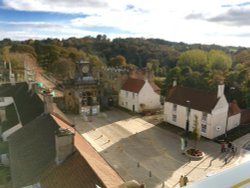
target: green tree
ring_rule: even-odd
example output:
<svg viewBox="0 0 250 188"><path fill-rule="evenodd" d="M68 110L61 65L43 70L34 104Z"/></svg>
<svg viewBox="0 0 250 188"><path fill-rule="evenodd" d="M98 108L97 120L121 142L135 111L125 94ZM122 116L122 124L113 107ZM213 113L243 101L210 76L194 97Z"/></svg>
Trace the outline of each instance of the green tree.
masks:
<svg viewBox="0 0 250 188"><path fill-rule="evenodd" d="M66 79L73 78L75 71L75 63L73 62L69 59L63 58L59 58L50 65L50 71L54 74L55 78L59 79L60 80Z"/></svg>
<svg viewBox="0 0 250 188"><path fill-rule="evenodd" d="M67 50L68 55L67 55L73 62L77 62L83 59L86 59L86 54L84 52L73 47L68 47Z"/></svg>
<svg viewBox="0 0 250 188"><path fill-rule="evenodd" d="M207 53L205 51L197 49L193 49L195 50L189 50L185 52L183 52L180 56L178 61L177 64L180 67L189 67L194 71L203 71L204 69L204 67L206 67L208 62Z"/></svg>
<svg viewBox="0 0 250 188"><path fill-rule="evenodd" d="M235 65L240 64L248 64L250 61L250 49L246 49L242 50L238 52L234 55L234 63Z"/></svg>
<svg viewBox="0 0 250 188"><path fill-rule="evenodd" d="M216 50L211 50L208 54L208 59L209 67L213 70L227 71L231 68L232 64L232 60L231 57L230 57L222 51Z"/></svg>
<svg viewBox="0 0 250 188"><path fill-rule="evenodd" d="M37 55L34 48L32 46L24 44L15 44L10 48L10 52L25 53L29 54L33 56L35 59L37 56Z"/></svg>
<svg viewBox="0 0 250 188"><path fill-rule="evenodd" d="M101 74L106 66L98 56L94 55L89 55L88 58L92 66L92 72L93 76L97 78L98 76L99 78L100 72Z"/></svg>

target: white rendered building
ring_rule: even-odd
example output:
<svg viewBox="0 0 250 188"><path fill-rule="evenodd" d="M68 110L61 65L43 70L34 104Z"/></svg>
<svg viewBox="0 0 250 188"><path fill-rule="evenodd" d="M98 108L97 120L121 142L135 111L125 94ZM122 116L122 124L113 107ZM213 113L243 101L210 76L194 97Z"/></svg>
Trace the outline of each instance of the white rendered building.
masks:
<svg viewBox="0 0 250 188"><path fill-rule="evenodd" d="M217 92L212 92L190 88L179 86L174 82L173 87L169 91L164 104L164 121L182 128L189 131L192 131L195 117L196 115L198 118L198 127L202 136L212 139L226 133L230 129L234 128L240 124L240 116L241 118L240 110L236 102L228 103L224 94L224 84L219 84Z"/></svg>
<svg viewBox="0 0 250 188"><path fill-rule="evenodd" d="M143 110L147 110L158 109L161 107L160 98L160 91L159 87L155 85L152 81L144 80L140 79L128 78L128 79L123 86L120 91L119 96L119 104L120 106L125 108L134 112L142 112Z"/></svg>

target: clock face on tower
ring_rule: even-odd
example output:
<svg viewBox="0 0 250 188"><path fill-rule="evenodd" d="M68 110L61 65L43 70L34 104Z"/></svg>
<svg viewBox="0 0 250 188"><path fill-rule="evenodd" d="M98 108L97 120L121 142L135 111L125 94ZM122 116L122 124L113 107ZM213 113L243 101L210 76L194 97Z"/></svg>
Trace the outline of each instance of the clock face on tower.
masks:
<svg viewBox="0 0 250 188"><path fill-rule="evenodd" d="M82 72L84 73L88 73L89 69L88 65L86 65L82 67Z"/></svg>

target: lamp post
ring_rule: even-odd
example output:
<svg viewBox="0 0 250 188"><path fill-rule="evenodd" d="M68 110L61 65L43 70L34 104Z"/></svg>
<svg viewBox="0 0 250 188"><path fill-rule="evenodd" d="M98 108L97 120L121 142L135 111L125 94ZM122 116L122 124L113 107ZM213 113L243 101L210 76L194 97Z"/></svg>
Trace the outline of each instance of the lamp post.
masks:
<svg viewBox="0 0 250 188"><path fill-rule="evenodd" d="M186 130L186 137L188 137L189 131L189 123L190 109L190 105L191 101L188 100L186 101L187 105L187 114L186 127L185 132Z"/></svg>

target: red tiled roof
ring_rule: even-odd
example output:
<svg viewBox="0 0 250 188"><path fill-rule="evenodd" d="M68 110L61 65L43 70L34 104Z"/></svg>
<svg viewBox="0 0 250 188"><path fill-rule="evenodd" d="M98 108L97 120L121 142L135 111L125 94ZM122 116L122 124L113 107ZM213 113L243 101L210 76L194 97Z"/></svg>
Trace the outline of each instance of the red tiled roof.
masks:
<svg viewBox="0 0 250 188"><path fill-rule="evenodd" d="M236 100L233 100L229 105L229 111L228 115L230 116L234 116L233 115L241 113L241 111L238 105Z"/></svg>
<svg viewBox="0 0 250 188"><path fill-rule="evenodd" d="M144 85L145 83L145 81L143 80L131 78L128 78L128 79L124 84L122 88L122 90L128 91L136 93L140 93L139 92Z"/></svg>
<svg viewBox="0 0 250 188"><path fill-rule="evenodd" d="M61 128L65 128L70 130L75 133L74 141L75 145L75 146L79 152L84 158L95 172L100 179L107 188L110 188L117 187L123 183L125 183L124 182L121 177L117 174L117 172L113 170L110 166L95 150L82 136L82 135L71 127L70 128L69 124L56 114L51 115Z"/></svg>
<svg viewBox="0 0 250 188"><path fill-rule="evenodd" d="M246 124L250 122L250 109L245 109L241 111L241 120L240 124ZM249 126L248 124L247 126Z"/></svg>
<svg viewBox="0 0 250 188"><path fill-rule="evenodd" d="M77 152L72 155L65 161L62 164L53 166L53 167L44 174L40 180L40 183L43 188L84 188L96 188L96 184L97 185L101 187L105 187L98 177L96 175L84 158L78 153L80 152Z"/></svg>
<svg viewBox="0 0 250 188"><path fill-rule="evenodd" d="M207 91L190 88L179 86L174 86L176 87L172 87L168 93L167 98L166 96L166 101L169 102L179 105L189 107L192 109L210 113L211 111L215 106L218 100L216 92L209 92ZM188 105L187 101L191 101L190 102Z"/></svg>
<svg viewBox="0 0 250 188"><path fill-rule="evenodd" d="M152 81L149 81L149 83L153 89L156 93L160 94L161 89Z"/></svg>
<svg viewBox="0 0 250 188"><path fill-rule="evenodd" d="M139 93L143 86L144 86L145 82L145 80L132 78L128 78L128 80L126 81L121 89L127 91L133 92L135 93ZM156 93L159 93L160 92L160 88L152 81L148 81L151 86Z"/></svg>

